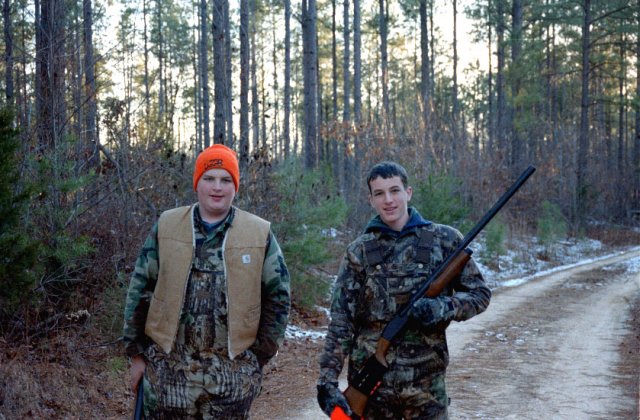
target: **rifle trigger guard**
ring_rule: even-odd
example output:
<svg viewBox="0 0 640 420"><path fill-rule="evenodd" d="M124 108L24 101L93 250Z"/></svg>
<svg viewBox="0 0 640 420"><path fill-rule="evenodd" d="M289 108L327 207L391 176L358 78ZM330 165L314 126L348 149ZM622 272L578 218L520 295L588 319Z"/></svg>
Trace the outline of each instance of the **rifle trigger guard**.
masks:
<svg viewBox="0 0 640 420"><path fill-rule="evenodd" d="M387 372L389 368L378 361L375 355L369 358L363 367L354 377L350 383L351 386L360 392L368 396L372 395L381 383L383 375Z"/></svg>

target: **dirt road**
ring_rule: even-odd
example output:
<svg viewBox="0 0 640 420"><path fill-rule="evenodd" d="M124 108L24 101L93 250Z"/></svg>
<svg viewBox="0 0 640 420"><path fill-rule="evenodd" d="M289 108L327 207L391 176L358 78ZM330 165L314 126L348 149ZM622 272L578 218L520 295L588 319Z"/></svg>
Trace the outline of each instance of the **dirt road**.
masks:
<svg viewBox="0 0 640 420"><path fill-rule="evenodd" d="M447 330L451 361L447 376L449 393L451 398L450 415L451 419L538 419L542 418L601 419L609 418L638 419L640 356L640 262L640 248L621 255L593 262L538 278L516 287L498 289L485 313L465 323L454 323ZM321 344L308 342L288 345L291 354L282 358L272 375L268 375L265 382L265 392L254 407L253 418L324 419L315 400L315 383L317 352ZM297 364L293 372L286 366Z"/></svg>

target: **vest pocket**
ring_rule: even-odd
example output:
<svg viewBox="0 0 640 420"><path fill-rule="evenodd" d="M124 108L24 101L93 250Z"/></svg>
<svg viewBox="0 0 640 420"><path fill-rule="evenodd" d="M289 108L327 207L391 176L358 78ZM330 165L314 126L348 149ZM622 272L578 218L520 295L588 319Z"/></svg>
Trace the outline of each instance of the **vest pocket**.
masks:
<svg viewBox="0 0 640 420"><path fill-rule="evenodd" d="M245 326L252 326L259 320L261 312L261 304L259 303L249 307L246 313L244 318L244 322Z"/></svg>

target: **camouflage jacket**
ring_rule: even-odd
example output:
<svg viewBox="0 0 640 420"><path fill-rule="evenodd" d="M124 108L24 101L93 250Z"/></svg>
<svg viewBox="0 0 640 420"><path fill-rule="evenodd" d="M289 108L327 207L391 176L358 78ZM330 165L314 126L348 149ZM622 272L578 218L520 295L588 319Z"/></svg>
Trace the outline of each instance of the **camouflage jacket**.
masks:
<svg viewBox="0 0 640 420"><path fill-rule="evenodd" d="M270 232L262 275L262 299L260 325L255 343L250 348L256 355L261 365L266 364L277 351L284 338L290 305L289 273L285 264L283 255L274 235ZM131 356L143 353L152 342L144 333L145 324L151 298L155 289L158 273L158 225L156 222L144 244L131 278L125 306L123 338L127 355ZM194 220L196 249L193 267L198 268L202 266L221 267L222 247L226 231L235 218L233 208L227 218L208 232L198 212L194 210ZM186 305L180 320L181 328L194 320L186 311ZM223 337L218 337L216 341L227 339ZM219 330L226 333L226 326Z"/></svg>
<svg viewBox="0 0 640 420"><path fill-rule="evenodd" d="M335 284L331 307L331 316L324 351L320 358L320 377L318 383L337 382L345 359L349 357L349 378L362 367L364 363L375 351L376 344L382 330L419 286L447 257L461 241L462 235L454 228L429 222L423 219L415 208L410 208L410 219L401 232L393 231L377 216L370 221L363 234L348 246L344 255ZM410 325L400 342L391 347L387 357L391 370L396 366L419 366L431 374L445 371L448 361L445 331L447 324L433 330L426 331L416 323ZM456 312L454 318L457 322L466 320L485 310L489 304L491 292L474 262L470 260L459 277L443 293L452 297ZM417 245L425 231L430 238L426 261L417 261ZM378 244L382 262L373 266L367 263L368 254L366 250L370 243Z"/></svg>

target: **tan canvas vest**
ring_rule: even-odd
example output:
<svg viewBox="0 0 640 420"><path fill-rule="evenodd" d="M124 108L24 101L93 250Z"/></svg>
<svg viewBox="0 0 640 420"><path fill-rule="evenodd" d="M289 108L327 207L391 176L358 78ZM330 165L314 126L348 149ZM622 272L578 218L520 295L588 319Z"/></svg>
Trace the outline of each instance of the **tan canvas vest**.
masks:
<svg viewBox="0 0 640 420"><path fill-rule="evenodd" d="M227 230L223 244L223 258L227 288L228 329L229 357L234 358L252 345L256 338L261 314L261 284L262 272L270 226L268 222L250 213L234 208L235 212L232 224ZM159 269L157 283L152 297L144 332L167 353L171 351L175 342L194 254L195 246L193 231L193 205L165 211L160 217L158 224L158 245Z"/></svg>

